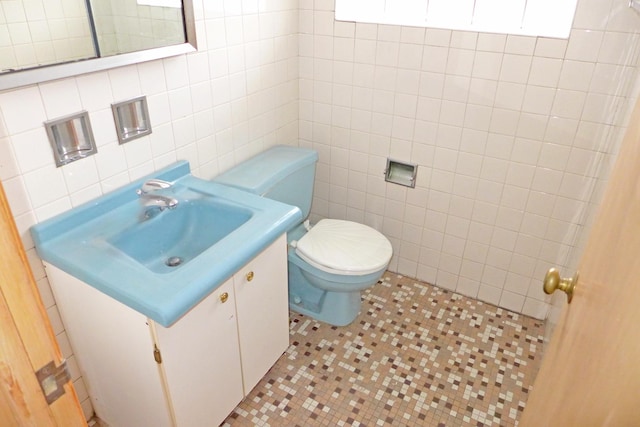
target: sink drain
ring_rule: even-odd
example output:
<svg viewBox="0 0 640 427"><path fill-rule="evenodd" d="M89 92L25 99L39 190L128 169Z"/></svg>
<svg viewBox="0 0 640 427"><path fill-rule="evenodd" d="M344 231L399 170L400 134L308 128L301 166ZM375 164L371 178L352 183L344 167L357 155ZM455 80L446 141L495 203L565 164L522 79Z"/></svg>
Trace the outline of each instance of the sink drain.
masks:
<svg viewBox="0 0 640 427"><path fill-rule="evenodd" d="M180 257L176 256L171 256L173 257L169 257L165 262L166 265L170 267L175 267L181 265L181 264L183 261L184 260Z"/></svg>

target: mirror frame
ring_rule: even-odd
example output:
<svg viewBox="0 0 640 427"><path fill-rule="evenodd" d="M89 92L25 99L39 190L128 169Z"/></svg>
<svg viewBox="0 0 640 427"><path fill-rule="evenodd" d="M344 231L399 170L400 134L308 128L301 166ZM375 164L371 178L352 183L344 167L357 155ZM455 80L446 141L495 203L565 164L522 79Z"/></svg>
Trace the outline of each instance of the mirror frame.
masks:
<svg viewBox="0 0 640 427"><path fill-rule="evenodd" d="M182 0L183 5L185 24L186 43L111 56L35 68L0 75L0 91L22 87L35 84L104 70L183 54L193 52L197 50L194 13L192 0Z"/></svg>

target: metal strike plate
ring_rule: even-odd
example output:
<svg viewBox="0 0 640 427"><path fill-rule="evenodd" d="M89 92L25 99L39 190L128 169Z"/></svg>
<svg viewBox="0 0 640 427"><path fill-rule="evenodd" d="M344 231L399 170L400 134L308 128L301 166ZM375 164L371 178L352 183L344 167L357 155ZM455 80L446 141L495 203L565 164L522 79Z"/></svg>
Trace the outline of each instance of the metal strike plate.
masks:
<svg viewBox="0 0 640 427"><path fill-rule="evenodd" d="M36 375L48 405L54 402L65 393L64 385L71 380L71 377L68 370L66 360L63 360L60 365L56 367L54 362L52 361L37 371L36 370Z"/></svg>

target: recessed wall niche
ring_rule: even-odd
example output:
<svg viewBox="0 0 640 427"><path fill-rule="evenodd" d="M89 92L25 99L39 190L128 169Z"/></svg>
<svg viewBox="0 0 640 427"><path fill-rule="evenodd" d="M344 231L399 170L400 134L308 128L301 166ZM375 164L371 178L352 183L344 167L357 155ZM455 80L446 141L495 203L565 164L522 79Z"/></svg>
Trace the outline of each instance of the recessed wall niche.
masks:
<svg viewBox="0 0 640 427"><path fill-rule="evenodd" d="M416 182L415 182L417 171L417 165L414 164L387 159L387 166L385 172L385 181L409 187L414 189Z"/></svg>
<svg viewBox="0 0 640 427"><path fill-rule="evenodd" d="M84 158L97 152L96 146L89 118L88 112L82 110L82 112L52 120L44 123L49 140L53 150L56 166L59 167L74 161Z"/></svg>
<svg viewBox="0 0 640 427"><path fill-rule="evenodd" d="M112 110L116 127L117 136L120 144L122 144L149 134L152 132L147 103L145 95L132 99L112 104Z"/></svg>

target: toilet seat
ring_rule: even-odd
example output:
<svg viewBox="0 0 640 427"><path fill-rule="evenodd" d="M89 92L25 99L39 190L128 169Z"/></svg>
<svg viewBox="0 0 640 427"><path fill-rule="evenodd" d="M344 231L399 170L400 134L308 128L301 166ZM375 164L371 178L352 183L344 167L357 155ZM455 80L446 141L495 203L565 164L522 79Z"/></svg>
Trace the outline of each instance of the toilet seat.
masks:
<svg viewBox="0 0 640 427"><path fill-rule="evenodd" d="M334 274L349 275L364 275L376 272L386 267L392 257L392 246L388 239L378 231L365 225L349 221L329 219L322 219L296 243L296 254L311 265L323 271Z"/></svg>

